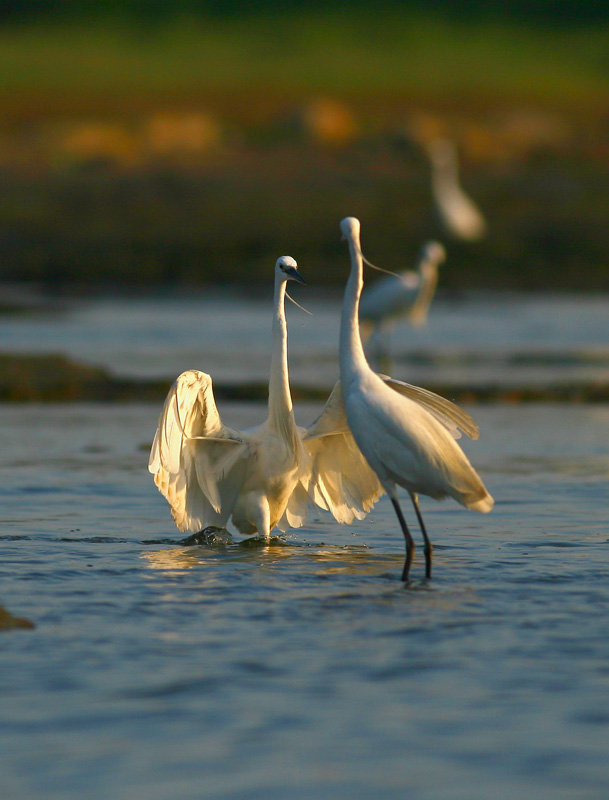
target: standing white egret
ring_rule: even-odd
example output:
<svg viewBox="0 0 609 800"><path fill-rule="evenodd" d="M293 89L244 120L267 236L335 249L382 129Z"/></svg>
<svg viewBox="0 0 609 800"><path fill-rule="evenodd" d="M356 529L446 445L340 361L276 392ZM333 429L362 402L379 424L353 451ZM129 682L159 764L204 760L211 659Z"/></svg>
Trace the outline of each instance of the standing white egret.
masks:
<svg viewBox="0 0 609 800"><path fill-rule="evenodd" d="M436 291L438 279L438 266L446 259L446 251L439 242L429 241L421 248L416 271L408 270L381 278L363 291L359 308L359 318L362 325L362 332L365 337L377 332L385 325L392 323L401 317L406 317L415 327L425 324L430 306Z"/></svg>
<svg viewBox="0 0 609 800"><path fill-rule="evenodd" d="M348 424L356 442L390 498L402 529L406 544L406 557L402 578L407 581L415 546L398 502L396 484L406 489L410 494L423 535L427 578L431 577L432 547L425 528L418 503L418 493L440 499L449 495L467 508L488 513L495 503L455 440L457 426L474 439L477 435L477 428L466 414L452 404L435 395L434 405L424 398L429 393L415 387L401 395L370 369L363 350L358 321L358 305L363 286L363 258L360 242L360 223L355 217L347 217L340 222L340 230L350 246L351 270L345 291L340 332L340 370L342 391Z"/></svg>
<svg viewBox="0 0 609 800"><path fill-rule="evenodd" d="M287 280L304 282L293 258L284 255L275 262L273 341L269 386L268 419L259 426L241 432L223 425L215 404L211 376L195 369L182 373L170 389L162 411L150 454L149 467L158 488L167 500L177 527L182 531L199 531L208 526L224 527L230 519L241 534L258 533L267 539L275 525L282 531L304 524L309 498L343 522L363 517L384 491L355 444L344 417L339 387L333 391L320 417L307 429L295 426L289 382L287 355L287 328L284 306Z"/></svg>
<svg viewBox="0 0 609 800"><path fill-rule="evenodd" d="M474 202L463 190L459 184L457 151L455 146L449 139L437 138L429 142L427 146L432 166L432 192L442 223L451 234L458 238L469 241L475 241L480 239L486 234L486 225L483 215Z"/></svg>

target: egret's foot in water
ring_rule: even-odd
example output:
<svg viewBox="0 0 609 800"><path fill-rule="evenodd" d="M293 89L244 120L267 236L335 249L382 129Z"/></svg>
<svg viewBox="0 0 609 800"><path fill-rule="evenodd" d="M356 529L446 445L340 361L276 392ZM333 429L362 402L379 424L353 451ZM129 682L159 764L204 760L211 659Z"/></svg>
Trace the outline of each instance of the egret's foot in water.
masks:
<svg viewBox="0 0 609 800"><path fill-rule="evenodd" d="M254 548L268 546L272 541L272 537L266 537L257 533L254 535L244 539L240 542L240 546L251 548Z"/></svg>
<svg viewBox="0 0 609 800"><path fill-rule="evenodd" d="M209 526L204 529L186 538L180 542L181 545L186 546L208 545L221 544L232 544L234 538L226 529L213 526Z"/></svg>

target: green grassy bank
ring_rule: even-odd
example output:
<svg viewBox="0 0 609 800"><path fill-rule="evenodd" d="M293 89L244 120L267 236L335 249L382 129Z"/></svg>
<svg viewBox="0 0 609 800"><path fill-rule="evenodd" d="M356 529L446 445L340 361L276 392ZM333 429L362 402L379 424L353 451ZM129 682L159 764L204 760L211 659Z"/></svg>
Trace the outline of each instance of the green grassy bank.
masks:
<svg viewBox="0 0 609 800"><path fill-rule="evenodd" d="M3 26L0 30L0 71L4 77L1 93L6 97L16 92L49 95L121 95L129 93L183 95L261 90L266 94L287 96L320 91L354 95L433 98L459 94L526 98L562 106L596 101L609 90L608 29L602 25L560 28L503 21L451 21L432 15L383 11L355 12L348 6L341 10L209 19L172 17L161 25L130 24L103 17L91 22L56 22ZM249 109L234 109L235 117L246 115ZM259 103L252 96L252 114Z"/></svg>

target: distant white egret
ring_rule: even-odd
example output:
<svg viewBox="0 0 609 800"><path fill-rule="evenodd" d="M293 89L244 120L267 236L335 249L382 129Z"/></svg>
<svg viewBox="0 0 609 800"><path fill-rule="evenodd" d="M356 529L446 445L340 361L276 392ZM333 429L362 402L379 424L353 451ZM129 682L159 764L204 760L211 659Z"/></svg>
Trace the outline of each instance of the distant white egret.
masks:
<svg viewBox="0 0 609 800"><path fill-rule="evenodd" d="M486 234L486 223L482 214L472 199L464 192L459 183L457 149L450 140L442 138L435 138L429 142L427 146L432 166L432 192L442 223L451 234L458 238L469 241L475 241L480 239Z"/></svg>
<svg viewBox="0 0 609 800"><path fill-rule="evenodd" d="M303 525L306 517L309 498L343 522L364 517L384 490L354 442L345 419L339 387L335 388L319 418L308 428L297 427L294 419L288 372L287 349L287 327L284 308L287 280L303 282L293 258L285 256L276 261L274 289L273 344L269 386L268 419L260 426L241 432L224 425L216 408L210 375L196 370L183 372L170 389L162 411L150 454L149 469L159 490L168 501L177 527L182 531L199 531L208 526L224 527L230 518L241 534L258 533L267 539L275 525L282 531Z"/></svg>
<svg viewBox="0 0 609 800"><path fill-rule="evenodd" d="M359 318L362 325L362 332L365 337L377 332L384 326L392 323L401 317L406 317L413 325L418 326L425 324L430 306L436 291L438 279L438 266L446 259L446 251L439 242L429 241L421 248L416 271L407 270L394 275L385 276L366 288L362 293L359 309Z"/></svg>
<svg viewBox="0 0 609 800"><path fill-rule="evenodd" d="M363 286L363 258L360 242L360 223L355 217L347 217L340 222L341 232L348 242L352 268L345 290L340 332L340 364L341 386L348 424L356 442L392 502L405 538L406 556L402 579L407 581L415 546L398 501L396 483L409 491L423 535L427 578L431 577L432 547L425 528L418 503L418 493L440 500L449 495L467 508L482 512L490 512L494 502L481 480L454 439L460 435L458 428L473 438L477 438L477 426L465 412L435 394L431 403L428 392L409 386L402 396L370 369L363 350L358 321L358 305Z"/></svg>

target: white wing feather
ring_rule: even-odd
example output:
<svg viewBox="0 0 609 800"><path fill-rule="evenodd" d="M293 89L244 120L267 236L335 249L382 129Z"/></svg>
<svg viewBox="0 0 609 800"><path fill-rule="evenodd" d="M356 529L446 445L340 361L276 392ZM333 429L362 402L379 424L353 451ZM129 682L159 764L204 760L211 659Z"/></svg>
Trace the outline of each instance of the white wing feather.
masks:
<svg viewBox="0 0 609 800"><path fill-rule="evenodd" d="M422 406L447 428L455 439L460 439L461 431L474 441L479 435L479 428L470 415L455 404L445 398L428 390L408 384L384 375L379 375L387 385L399 393Z"/></svg>
<svg viewBox="0 0 609 800"><path fill-rule="evenodd" d="M248 453L248 445L240 433L222 423L215 404L211 376L193 369L181 374L170 389L160 416L149 459L149 469L159 490L168 501L178 529L197 531L208 525L224 526L230 515L234 501L243 479L245 464L243 457Z"/></svg>
<svg viewBox="0 0 609 800"><path fill-rule="evenodd" d="M300 528L306 521L309 503L309 496L306 488L301 480L296 485L291 495L283 515L277 524L280 531L285 532L290 528Z"/></svg>
<svg viewBox="0 0 609 800"><path fill-rule="evenodd" d="M337 382L321 414L305 431L304 444L311 459L311 471L308 479L307 490L310 497L316 505L331 512L338 522L351 523L355 518L361 519L368 513L384 491L376 475L357 446L348 426L339 382Z"/></svg>
<svg viewBox="0 0 609 800"><path fill-rule="evenodd" d="M312 468L307 488L309 495L315 504L330 511L339 522L350 522L355 518L363 518L384 492L380 482L357 446L349 429L341 391L340 380L335 385L321 414L306 430L304 442L312 462ZM430 391L381 375L386 384L394 390L420 405L436 418L457 440L461 435L460 429L473 440L479 437L478 427L470 415L448 400Z"/></svg>

